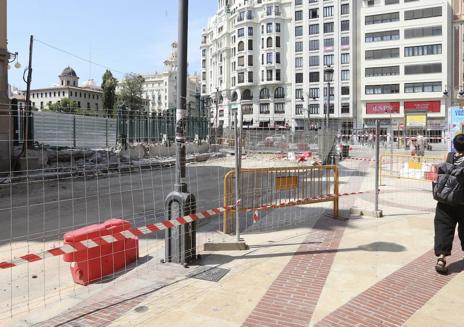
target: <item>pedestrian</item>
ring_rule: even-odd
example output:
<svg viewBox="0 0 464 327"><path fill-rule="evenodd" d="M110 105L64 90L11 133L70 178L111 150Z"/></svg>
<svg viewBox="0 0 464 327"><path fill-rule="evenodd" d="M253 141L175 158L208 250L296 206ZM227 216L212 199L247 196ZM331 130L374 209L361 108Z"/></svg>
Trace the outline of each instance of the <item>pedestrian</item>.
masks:
<svg viewBox="0 0 464 327"><path fill-rule="evenodd" d="M412 137L408 142L409 152L412 157L415 157L417 154L417 147L416 138Z"/></svg>
<svg viewBox="0 0 464 327"><path fill-rule="evenodd" d="M437 258L435 269L439 274L447 274L446 257L451 255L452 246L456 228L457 225L462 250L464 251L464 134L460 133L453 138L453 144L455 151L448 153L446 160L447 161L438 166L438 176L433 185L433 193L434 197L437 201L436 212L434 220L435 237L434 240L434 251Z"/></svg>
<svg viewBox="0 0 464 327"><path fill-rule="evenodd" d="M419 133L417 136L417 152L418 156L422 156L421 157L425 155L425 140L423 136Z"/></svg>

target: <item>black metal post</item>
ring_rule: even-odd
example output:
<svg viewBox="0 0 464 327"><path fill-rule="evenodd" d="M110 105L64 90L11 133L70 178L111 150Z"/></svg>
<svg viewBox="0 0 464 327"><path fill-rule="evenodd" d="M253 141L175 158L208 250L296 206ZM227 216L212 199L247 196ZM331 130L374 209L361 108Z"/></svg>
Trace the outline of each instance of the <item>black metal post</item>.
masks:
<svg viewBox="0 0 464 327"><path fill-rule="evenodd" d="M176 169L174 191L169 194L165 201L166 212L168 219L174 219L196 212L196 204L194 195L187 192L186 171L186 139L185 135L187 111L186 108L187 100L187 57L188 35L188 0L179 0L179 22L178 39L177 84L177 99L175 136L176 150ZM167 230L165 237L166 246L165 261L179 263L185 265L196 259L196 223L193 222L173 228Z"/></svg>

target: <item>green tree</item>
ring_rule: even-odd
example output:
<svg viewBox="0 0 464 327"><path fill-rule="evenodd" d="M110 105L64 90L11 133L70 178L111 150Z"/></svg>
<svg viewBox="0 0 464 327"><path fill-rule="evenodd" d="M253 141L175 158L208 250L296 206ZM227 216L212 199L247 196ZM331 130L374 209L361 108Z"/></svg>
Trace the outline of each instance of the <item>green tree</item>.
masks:
<svg viewBox="0 0 464 327"><path fill-rule="evenodd" d="M102 78L102 83L101 87L103 91L103 106L107 117L113 117L113 111L115 106L116 98L116 87L118 83L117 79L113 77L113 76L110 70L106 70Z"/></svg>
<svg viewBox="0 0 464 327"><path fill-rule="evenodd" d="M118 101L125 104L129 108L130 112L134 113L138 112L139 113L143 112L144 108L143 87L145 80L142 75L132 74L128 74L120 84L120 88L118 96Z"/></svg>
<svg viewBox="0 0 464 327"><path fill-rule="evenodd" d="M64 98L59 101L59 102L52 104L48 104L48 109L52 111L70 113L75 113L77 109L77 105L75 101L71 100L68 98Z"/></svg>

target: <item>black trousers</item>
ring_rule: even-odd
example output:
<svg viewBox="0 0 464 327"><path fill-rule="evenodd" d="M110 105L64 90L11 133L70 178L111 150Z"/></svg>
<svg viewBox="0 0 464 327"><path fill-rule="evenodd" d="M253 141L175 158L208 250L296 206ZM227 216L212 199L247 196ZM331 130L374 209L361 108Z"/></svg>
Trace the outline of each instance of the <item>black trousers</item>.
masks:
<svg viewBox="0 0 464 327"><path fill-rule="evenodd" d="M461 242L461 246L464 252L464 206L451 206L439 202L437 204L434 222L435 232L435 239L434 250L436 256L443 255L447 256L451 255L452 246L456 228L458 224L458 234Z"/></svg>

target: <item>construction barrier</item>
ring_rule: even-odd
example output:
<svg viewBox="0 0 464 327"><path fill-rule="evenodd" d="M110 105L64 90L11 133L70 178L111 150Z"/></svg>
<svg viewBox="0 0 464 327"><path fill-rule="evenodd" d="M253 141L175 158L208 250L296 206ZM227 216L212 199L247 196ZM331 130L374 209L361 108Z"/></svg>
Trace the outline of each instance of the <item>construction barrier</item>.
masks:
<svg viewBox="0 0 464 327"><path fill-rule="evenodd" d="M239 187L240 197L240 212L246 212L274 208L315 203L328 202L333 202L333 215L338 218L339 200L339 176L337 166L313 166L307 167L263 168L241 169L241 175ZM228 209L224 213L224 233L230 233L232 229L232 221L235 214L235 169L225 174L224 181L224 207Z"/></svg>
<svg viewBox="0 0 464 327"><path fill-rule="evenodd" d="M437 173L436 166L446 160L442 157L420 156L403 155L399 154L389 154L380 156L380 171L381 183L385 177L426 181L430 182L436 179Z"/></svg>

